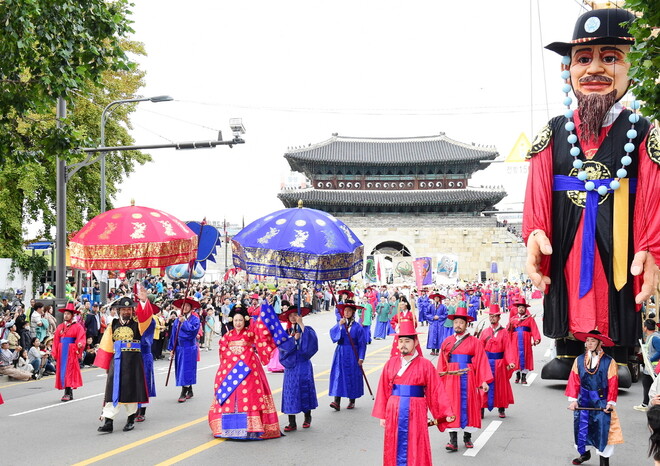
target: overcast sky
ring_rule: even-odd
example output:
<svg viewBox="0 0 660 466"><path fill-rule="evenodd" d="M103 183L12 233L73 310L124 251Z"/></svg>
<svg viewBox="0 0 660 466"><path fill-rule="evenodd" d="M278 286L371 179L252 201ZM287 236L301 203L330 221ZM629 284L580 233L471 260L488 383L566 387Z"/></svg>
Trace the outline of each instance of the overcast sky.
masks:
<svg viewBox="0 0 660 466"><path fill-rule="evenodd" d="M491 145L506 156L522 131L531 139L550 117L562 112L558 56L541 46L557 40L569 40L577 17L584 11L578 0L372 1L282 1L142 0L133 9L134 40L144 42L148 56L138 61L147 74L143 96L170 94L174 102L139 104L133 118L136 144L148 144L216 138L218 129L230 139L229 118L241 117L247 130L244 145L194 151L153 150L153 162L140 168L122 184L114 206L125 206L134 198L137 204L161 209L185 220L228 220L239 223L244 215L246 223L283 207L276 195L289 168L283 157L288 147L322 142L336 132L343 136L384 137L422 136L442 133L461 142ZM501 177L486 172L472 184L502 184Z"/></svg>

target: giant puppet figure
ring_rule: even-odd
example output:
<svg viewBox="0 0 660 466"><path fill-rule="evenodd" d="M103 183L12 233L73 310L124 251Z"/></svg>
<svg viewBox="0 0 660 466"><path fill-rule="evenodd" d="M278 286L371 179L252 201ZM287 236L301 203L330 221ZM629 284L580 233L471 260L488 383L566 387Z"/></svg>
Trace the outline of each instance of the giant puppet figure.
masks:
<svg viewBox="0 0 660 466"><path fill-rule="evenodd" d="M555 42L545 47L562 55L562 73L567 111L564 115L553 118L537 137L528 155L530 163L523 219L523 235L528 248L527 271L534 285L546 293L544 304L544 334L550 338L562 339L576 332L585 332L596 328L622 347L632 347L639 337L640 328L636 305L648 299L657 285L660 254L660 197L656 194L660 183L660 132L636 112L640 105L633 100L628 110L620 103L631 83L627 73L631 65L625 60L633 40L625 24L635 19L632 14L622 9L591 10L579 17L571 42ZM566 378L569 368L556 360L541 374L546 378ZM558 353L582 353L579 343L572 340L558 340ZM577 97L577 110L571 110L571 89Z"/></svg>

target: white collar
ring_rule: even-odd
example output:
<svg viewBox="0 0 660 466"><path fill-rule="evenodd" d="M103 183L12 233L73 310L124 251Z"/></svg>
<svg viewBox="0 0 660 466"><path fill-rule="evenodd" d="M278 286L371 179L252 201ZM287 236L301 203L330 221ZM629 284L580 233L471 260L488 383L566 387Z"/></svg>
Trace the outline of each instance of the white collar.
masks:
<svg viewBox="0 0 660 466"><path fill-rule="evenodd" d="M603 120L602 127L606 127L611 125L616 119L624 109L623 105L619 102L616 102L610 109Z"/></svg>

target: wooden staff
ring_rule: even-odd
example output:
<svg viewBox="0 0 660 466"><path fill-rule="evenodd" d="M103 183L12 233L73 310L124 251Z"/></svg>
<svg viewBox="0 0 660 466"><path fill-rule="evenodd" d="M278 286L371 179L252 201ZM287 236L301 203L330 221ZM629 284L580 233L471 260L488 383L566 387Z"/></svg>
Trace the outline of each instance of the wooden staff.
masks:
<svg viewBox="0 0 660 466"><path fill-rule="evenodd" d="M469 366L468 368L460 369L452 371L437 372L442 377L448 375L461 375L465 374L470 371L470 370Z"/></svg>

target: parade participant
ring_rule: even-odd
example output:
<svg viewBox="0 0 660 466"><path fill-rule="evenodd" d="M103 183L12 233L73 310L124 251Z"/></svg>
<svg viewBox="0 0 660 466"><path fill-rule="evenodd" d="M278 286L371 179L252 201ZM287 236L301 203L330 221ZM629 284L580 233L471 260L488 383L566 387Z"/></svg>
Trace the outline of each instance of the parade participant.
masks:
<svg viewBox="0 0 660 466"><path fill-rule="evenodd" d="M482 406L482 414L485 407L490 411L497 406L500 419L506 417L505 409L514 402L510 381L511 372L515 367L515 347L511 344L511 340L505 329L500 324L501 311L498 304L492 303L489 307L488 316L491 325L483 330L479 336L479 340L483 343L493 376L493 380L490 384Z"/></svg>
<svg viewBox="0 0 660 466"><path fill-rule="evenodd" d="M482 395L476 390L481 389L486 393L490 390L488 385L493 379L486 354L482 343L476 338L467 332L467 326L473 319L467 312L467 308L459 307L454 314L447 317L453 321L454 334L443 342L437 368L443 380L445 390L450 398L453 412L457 418L447 426L450 433L450 440L445 447L448 452L455 452L458 448L457 438L460 428L464 431L463 440L466 448L473 448L471 436L477 429L481 428L481 419L480 410L482 403Z"/></svg>
<svg viewBox="0 0 660 466"><path fill-rule="evenodd" d="M372 340L371 333L371 328L372 320L374 316L374 309L370 302L365 302L363 308L358 310L358 319L364 330L365 335L367 339L367 344L371 344Z"/></svg>
<svg viewBox="0 0 660 466"><path fill-rule="evenodd" d="M574 436L576 448L580 456L571 462L576 466L591 459L591 452L586 448L590 446L595 447L600 457L600 466L609 465L609 457L613 454L614 445L624 443L619 422L615 409L618 393L618 374L616 360L603 352L602 347L615 345L611 339L597 330L573 333L576 339L585 342L585 352L576 358L571 371L565 393L569 400L568 409L574 411Z"/></svg>
<svg viewBox="0 0 660 466"><path fill-rule="evenodd" d="M157 316L161 311L159 307L151 303L151 308L153 316L149 325L142 333L140 339L141 351L143 362L145 379L147 388L147 393L149 398L156 397L156 392L154 368L154 357L152 351L152 347L154 343L155 333L157 326ZM134 422L144 422L146 418L146 406L138 402L137 415ZM142 305L139 303L138 307Z"/></svg>
<svg viewBox="0 0 660 466"><path fill-rule="evenodd" d="M465 300L467 304L468 314L474 319L472 321L477 320L479 311L481 307L481 301L480 297L475 294L475 289L470 287L465 289Z"/></svg>
<svg viewBox="0 0 660 466"><path fill-rule="evenodd" d="M228 315L234 325L220 340L220 364L216 375L214 388L215 394L208 416L210 428L215 438L229 438L254 440L275 438L281 436L277 414L271 391L262 365L267 363L276 345L261 319L251 320L246 310L236 305ZM232 382L240 380L238 384Z"/></svg>
<svg viewBox="0 0 660 466"><path fill-rule="evenodd" d="M398 347L400 355L390 359L383 368L379 383L372 415L380 420L380 425L385 428L383 464L387 466L402 465L432 465L432 459L426 412L430 411L436 425L441 431L445 430L447 423L454 420L452 408L439 376L432 363L416 352L415 347L419 345L418 334L411 322L402 322L398 336Z"/></svg>
<svg viewBox="0 0 660 466"><path fill-rule="evenodd" d="M198 351L197 338L201 325L199 317L193 311L193 309L199 309L200 305L199 301L189 297L176 300L172 303L174 307L180 309L180 314L177 319L173 322L168 347L175 364L176 386L181 386L182 390L178 400L180 404L193 397L192 385L196 384Z"/></svg>
<svg viewBox="0 0 660 466"><path fill-rule="evenodd" d="M511 306L510 321L507 328L512 344L515 349L515 364L516 376L515 383L527 384L527 373L534 369L534 361L532 347L540 343L541 336L533 316L528 313L528 308L530 307L522 297Z"/></svg>
<svg viewBox="0 0 660 466"><path fill-rule="evenodd" d="M390 304L385 296L381 295L380 300L376 308L377 317L376 326L374 332L374 340L381 340L386 338L388 334L389 329L391 328L389 315L390 311Z"/></svg>
<svg viewBox="0 0 660 466"><path fill-rule="evenodd" d="M353 409L355 405L355 400L364 394L361 366L365 358L366 350L366 338L363 327L355 322L355 311L362 307L353 303L337 304L336 306L342 317L337 324L330 329L330 339L337 344L333 358L329 381L329 395L335 399L330 403L330 407L339 412L341 404L341 397L350 398L346 409Z"/></svg>
<svg viewBox="0 0 660 466"><path fill-rule="evenodd" d="M426 314L425 319L429 324L427 344L427 349L431 349L431 356L437 356L439 352L444 335L443 334L444 324L447 319L448 309L442 302L446 297L438 293L434 293L429 296L429 299L434 301L428 303L426 310Z"/></svg>
<svg viewBox="0 0 660 466"><path fill-rule="evenodd" d="M431 304L431 298L427 295L428 289L423 287L420 292L420 296L417 298L416 303L419 314L418 315L418 321L422 325L428 325L427 318L428 309Z"/></svg>
<svg viewBox="0 0 660 466"><path fill-rule="evenodd" d="M354 301L355 294L351 291L347 289L343 289L338 291L337 293L339 297L336 304L340 304L353 303ZM342 318L342 314L340 310L335 306L335 313L337 321L338 321Z"/></svg>
<svg viewBox="0 0 660 466"><path fill-rule="evenodd" d="M249 298L251 301L250 305L247 310L251 318L255 318L259 316L260 311L261 307L259 303L260 299L260 298L259 294L255 293L253 293Z"/></svg>
<svg viewBox="0 0 660 466"><path fill-rule="evenodd" d="M530 165L523 217L523 237L527 245L527 272L534 285L547 292L544 301L544 334L549 337L560 338L596 327L619 345L633 347L640 335L635 303L643 303L654 291L660 257L660 197L656 194L660 183L660 136L657 128L638 114L639 102L633 101L629 110L620 103L631 84L628 74L631 64L627 57L634 40L627 27L636 17L624 9L596 9L578 17L571 42L555 42L545 47L562 55L564 92L573 91L577 97L577 108L551 120L536 139L528 155ZM571 99L567 96L565 102L569 107Z"/></svg>
<svg viewBox="0 0 660 466"><path fill-rule="evenodd" d="M148 399L143 360L141 353L141 335L148 329L153 319L153 313L146 289L138 283L138 297L140 301L140 307L131 297L121 297L112 304L113 308L118 310L119 317L113 321L104 334L97 353L94 365L108 371L102 416L105 423L96 430L103 433L113 433L113 421L119 413L121 405L125 406L128 417L122 431L130 431L134 429L134 424L137 413L138 403L147 403Z"/></svg>
<svg viewBox="0 0 660 466"><path fill-rule="evenodd" d="M280 320L287 323L287 333L293 337L282 342L279 347L280 351L280 361L285 368L282 392L282 413L287 414L290 422L284 429L285 433L297 430L296 413L304 413L303 429L311 427L311 410L316 409L318 405L311 359L318 351L318 338L313 328L303 324L303 317L311 312L309 308L301 308L299 314L297 308L290 308L278 315Z"/></svg>
<svg viewBox="0 0 660 466"><path fill-rule="evenodd" d="M418 324L417 316L412 312L410 308L410 304L406 301L402 299L398 303L398 308L396 313L391 320L391 324L395 331L398 332L398 327L402 321L407 320L413 322L414 327L417 328Z"/></svg>
<svg viewBox="0 0 660 466"><path fill-rule="evenodd" d="M57 327L55 331L52 351L52 355L56 362L56 367L55 388L59 390L65 389L61 401L69 401L73 399L73 389L77 388L83 385L82 375L80 369L80 360L82 356L86 341L86 334L84 326L79 324L74 321L74 314L79 314L79 311L75 309L74 303L68 302L66 307L60 310L63 314L63 322Z"/></svg>
<svg viewBox="0 0 660 466"><path fill-rule="evenodd" d="M270 359L266 367L269 372L280 373L285 371L285 367L281 364L280 359L280 352L277 346L273 351ZM297 308L292 308L289 301L285 300L281 302L280 315ZM307 307L303 309L308 309Z"/></svg>

